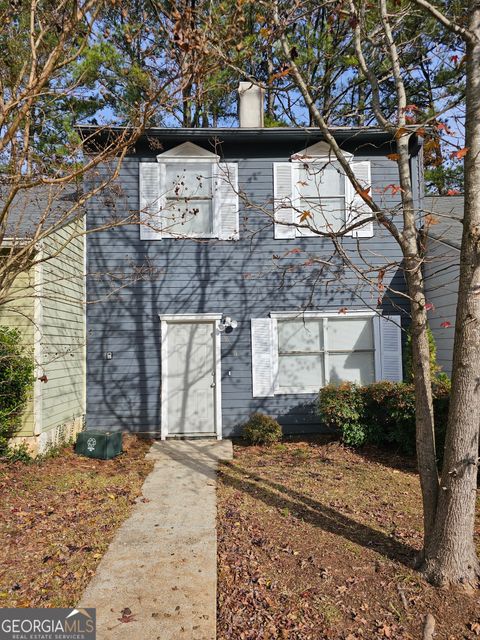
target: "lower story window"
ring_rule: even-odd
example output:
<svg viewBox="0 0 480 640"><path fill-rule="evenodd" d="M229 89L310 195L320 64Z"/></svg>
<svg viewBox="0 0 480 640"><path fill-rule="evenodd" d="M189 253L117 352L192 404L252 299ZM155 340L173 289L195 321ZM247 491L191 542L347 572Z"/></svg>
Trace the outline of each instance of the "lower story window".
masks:
<svg viewBox="0 0 480 640"><path fill-rule="evenodd" d="M315 393L321 387L327 384L335 384L345 381L354 382L364 385L375 381L375 359L373 318L326 318L288 319L278 320L278 372L277 393Z"/></svg>

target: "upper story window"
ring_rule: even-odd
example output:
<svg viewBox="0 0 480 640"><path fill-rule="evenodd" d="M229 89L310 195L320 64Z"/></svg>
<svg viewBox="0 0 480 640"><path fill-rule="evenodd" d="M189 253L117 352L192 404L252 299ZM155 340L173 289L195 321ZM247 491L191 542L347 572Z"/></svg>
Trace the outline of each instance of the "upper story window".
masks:
<svg viewBox="0 0 480 640"><path fill-rule="evenodd" d="M156 240L164 238L214 238L234 240L239 238L238 193L238 175L236 163L220 162L219 156L192 143L186 142L157 156L155 161L141 162L139 166L140 214L140 237L144 240Z"/></svg>
<svg viewBox="0 0 480 640"><path fill-rule="evenodd" d="M366 218L371 217L371 211L356 191L327 144L320 142L291 157L290 162L274 163L274 203L275 239L288 239L300 236L318 236L318 232L341 232L358 237L372 237L374 224L370 221L351 229L348 228ZM352 154L344 153L358 181L366 189L371 187L371 170L370 161L356 161Z"/></svg>
<svg viewBox="0 0 480 640"><path fill-rule="evenodd" d="M163 233L175 236L200 237L214 237L213 178L213 163L185 164L167 163L165 167L166 181L166 200L163 221Z"/></svg>
<svg viewBox="0 0 480 640"><path fill-rule="evenodd" d="M294 205L300 213L299 220L304 219L312 229L339 231L346 223L345 177L337 163L326 161L300 163L296 168L296 179L294 183ZM307 229L298 229L300 234L310 235L311 231Z"/></svg>

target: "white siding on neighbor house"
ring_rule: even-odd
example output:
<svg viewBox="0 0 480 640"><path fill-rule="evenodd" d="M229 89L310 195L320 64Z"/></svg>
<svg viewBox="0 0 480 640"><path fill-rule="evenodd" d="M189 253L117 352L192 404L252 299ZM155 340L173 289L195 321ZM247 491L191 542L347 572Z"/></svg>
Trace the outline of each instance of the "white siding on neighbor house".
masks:
<svg viewBox="0 0 480 640"><path fill-rule="evenodd" d="M52 256L43 265L41 348L41 360L42 370L49 380L42 384L41 432L45 432L82 417L85 413L85 390L84 386L85 364L84 279L84 247L85 237L81 234L84 228L84 219L79 219L68 224L44 241L43 250L45 257Z"/></svg>

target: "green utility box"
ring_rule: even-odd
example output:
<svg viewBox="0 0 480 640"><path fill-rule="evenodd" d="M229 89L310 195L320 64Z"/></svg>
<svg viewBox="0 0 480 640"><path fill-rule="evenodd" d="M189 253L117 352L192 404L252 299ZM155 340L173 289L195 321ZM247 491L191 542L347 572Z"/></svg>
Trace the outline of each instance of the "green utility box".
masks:
<svg viewBox="0 0 480 640"><path fill-rule="evenodd" d="M92 430L80 432L77 437L75 448L77 454L93 458L108 460L115 457L122 453L122 432L116 432L112 433Z"/></svg>

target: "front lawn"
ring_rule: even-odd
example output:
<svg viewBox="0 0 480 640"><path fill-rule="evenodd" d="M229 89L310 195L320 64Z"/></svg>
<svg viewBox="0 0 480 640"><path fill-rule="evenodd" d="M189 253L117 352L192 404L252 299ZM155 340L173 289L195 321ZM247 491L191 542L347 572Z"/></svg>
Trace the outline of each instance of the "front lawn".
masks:
<svg viewBox="0 0 480 640"><path fill-rule="evenodd" d="M27 464L0 462L0 607L66 607L75 605L95 571L116 530L130 513L146 476L153 466L152 462L144 459L151 443L127 435L124 439L124 454L112 460L105 461L76 456L71 447L65 447L58 456Z"/></svg>
<svg viewBox="0 0 480 640"><path fill-rule="evenodd" d="M219 476L218 505L219 585L218 640L273 640L285 638L303 640L374 638L421 639L425 613L433 613L437 623L435 639L455 640L480 637L480 597L460 591L444 591L430 587L412 567L413 554L421 547L421 503L418 478L411 461L371 450L363 455L352 451L335 442L314 439L277 445L270 448L236 446L234 462L222 464Z"/></svg>

